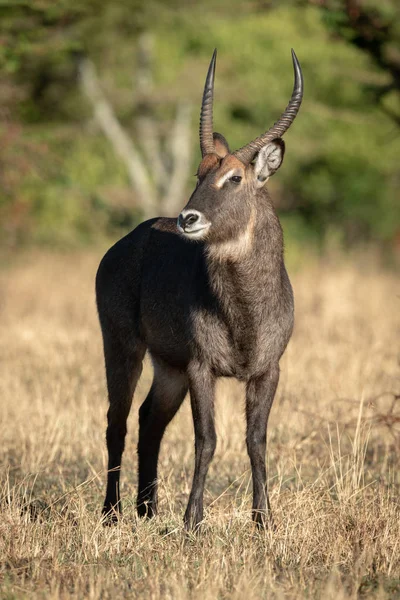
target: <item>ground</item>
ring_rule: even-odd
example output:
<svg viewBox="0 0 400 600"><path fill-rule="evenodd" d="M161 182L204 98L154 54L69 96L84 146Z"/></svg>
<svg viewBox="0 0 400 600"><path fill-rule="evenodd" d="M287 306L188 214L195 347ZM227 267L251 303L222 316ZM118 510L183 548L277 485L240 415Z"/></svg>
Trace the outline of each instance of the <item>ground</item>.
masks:
<svg viewBox="0 0 400 600"><path fill-rule="evenodd" d="M244 402L242 386L231 381L220 381L216 404L218 448L207 479L205 500L206 512L203 527L197 536L183 533L182 518L190 487L193 464L193 431L188 400L166 433L160 457L160 515L152 521L140 520L135 516L137 412L151 381L151 366L147 363L133 403L122 473L124 517L116 528L102 527L100 516L106 477L105 420L107 406L101 341L94 301L94 275L101 253L71 254L35 253L25 254L0 270L0 412L2 441L0 450L1 506L0 537L0 598L202 598L301 598L346 599L362 597L385 599L400 597L400 551L399 462L400 436L399 307L400 289L398 277L370 260L331 258L312 260L290 273L296 298L296 328L281 364L281 378L269 425L269 484L276 529L263 532L254 528L250 520L251 480L244 438Z"/></svg>

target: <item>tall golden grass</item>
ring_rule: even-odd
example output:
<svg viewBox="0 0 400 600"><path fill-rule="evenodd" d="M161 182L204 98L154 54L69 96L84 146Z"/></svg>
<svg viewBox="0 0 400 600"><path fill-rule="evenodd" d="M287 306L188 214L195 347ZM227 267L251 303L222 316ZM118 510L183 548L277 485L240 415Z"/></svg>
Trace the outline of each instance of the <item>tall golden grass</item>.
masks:
<svg viewBox="0 0 400 600"><path fill-rule="evenodd" d="M276 531L256 531L250 520L251 480L244 438L244 403L242 386L231 381L221 381L217 396L218 447L207 481L205 522L199 535L185 535L181 522L191 480L193 460L193 429L187 400L167 432L160 456L160 515L152 521L138 520L135 514L137 411L152 380L148 363L136 392L130 421L122 474L124 516L116 528L103 528L100 518L106 472L105 417L107 406L101 342L94 301L94 274L100 256L33 254L0 271L0 354L1 474L0 577L2 598L247 598L306 598L343 599L365 597L385 599L400 597L400 511L399 507L400 393L399 355L400 287L397 277L376 267L335 260L315 261L291 275L296 297L296 330L281 363L281 380L269 423L269 484Z"/></svg>

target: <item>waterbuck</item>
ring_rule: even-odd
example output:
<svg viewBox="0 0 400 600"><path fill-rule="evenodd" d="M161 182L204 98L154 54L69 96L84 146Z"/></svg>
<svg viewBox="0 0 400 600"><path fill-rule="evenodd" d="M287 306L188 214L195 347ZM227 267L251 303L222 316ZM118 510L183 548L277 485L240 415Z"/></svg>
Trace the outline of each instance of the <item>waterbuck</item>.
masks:
<svg viewBox="0 0 400 600"><path fill-rule="evenodd" d="M139 410L139 436L138 449L139 477L137 507L140 516L153 516L157 511L157 463L163 434L189 391L195 432L195 467L192 487L184 521L186 529L196 528L203 518L203 493L207 472L216 447L214 416L214 393L216 377L234 377L246 383L247 448L251 463L253 486L253 521L262 526L267 524L270 512L265 465L267 422L279 379L279 361L291 336L293 325L293 293L284 264L282 230L265 185L282 163L285 147L281 137L293 122L302 101L303 83L300 65L293 51L294 89L288 106L278 121L265 133L237 151L231 153L224 136L213 132L213 93L216 56L215 50L208 70L202 102L200 124L200 143L202 158L197 174L197 186L178 218L154 218L143 223L113 246L102 259L96 278L97 303L103 337L109 402L107 435L108 461L108 481L103 513L113 522L121 509L119 486L121 461L133 394L142 370L142 362L147 349L154 365L154 379L150 390Z"/></svg>

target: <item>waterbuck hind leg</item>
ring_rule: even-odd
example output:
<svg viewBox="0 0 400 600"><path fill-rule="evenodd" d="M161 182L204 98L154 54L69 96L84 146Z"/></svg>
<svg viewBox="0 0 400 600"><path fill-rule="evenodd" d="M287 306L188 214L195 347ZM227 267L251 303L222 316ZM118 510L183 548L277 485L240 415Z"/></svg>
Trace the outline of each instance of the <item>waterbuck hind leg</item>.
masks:
<svg viewBox="0 0 400 600"><path fill-rule="evenodd" d="M272 519L267 487L266 460L266 439L268 418L275 394L279 379L279 365L274 365L264 376L248 381L246 395L246 407L247 429L246 442L251 464L253 485L253 496L252 519L261 527L266 527Z"/></svg>
<svg viewBox="0 0 400 600"><path fill-rule="evenodd" d="M195 529L203 519L203 496L206 477L216 446L216 436L214 420L214 410L215 376L207 370L196 367L190 369L189 377L190 394L195 436L195 467L192 487L187 508L184 517L185 530Z"/></svg>
<svg viewBox="0 0 400 600"><path fill-rule="evenodd" d="M127 429L127 420L131 407L133 394L142 371L142 363L145 351L144 345L139 341L135 344L128 345L115 338L111 339L109 334L104 332L104 348L109 404L107 416L108 424L106 434L108 457L108 471L106 495L102 513L106 515L108 524L118 520L117 514L121 511L120 491L119 487L121 463Z"/></svg>
<svg viewBox="0 0 400 600"><path fill-rule="evenodd" d="M188 390L188 382L186 374L170 367L160 360L153 357L154 371L154 379L149 393L139 411L139 431L138 454L139 483L137 501L137 510L139 515L151 517L157 513L157 503L158 499L157 486L157 466L161 442L166 428L182 404Z"/></svg>

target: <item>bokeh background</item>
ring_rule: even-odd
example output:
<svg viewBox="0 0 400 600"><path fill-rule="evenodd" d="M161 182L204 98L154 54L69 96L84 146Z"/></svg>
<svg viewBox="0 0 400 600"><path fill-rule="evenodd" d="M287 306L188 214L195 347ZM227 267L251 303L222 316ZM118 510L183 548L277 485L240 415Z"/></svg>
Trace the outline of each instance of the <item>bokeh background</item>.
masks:
<svg viewBox="0 0 400 600"><path fill-rule="evenodd" d="M142 599L352 600L400 598L400 281L398 273L400 255L400 4L398 0L226 0L197 2L140 0L2 0L0 12L0 597L12 599ZM305 97L298 117L286 135L286 161L268 186L284 228L287 266L295 293L295 330L281 361L281 377L268 425L268 484L276 529L261 533L251 525L251 476L245 442L244 387L231 380L220 381L216 396L217 449L206 481L205 520L199 536L185 536L182 521L193 473L194 441L190 403L187 398L164 436L159 462L160 514L150 522L136 517L138 410L152 383L152 368L147 357L129 418L121 481L124 514L116 528L103 528L100 515L105 489L107 462L105 436L107 401L101 337L93 290L96 268L105 250L143 219L158 214L177 215L193 189L199 160L198 117L205 76L214 46L218 48L214 124L235 150L270 127L286 106L293 84L290 48L295 48L305 75Z"/></svg>
<svg viewBox="0 0 400 600"><path fill-rule="evenodd" d="M199 157L197 127L204 78L213 48L218 47L215 112L215 126L236 149L270 127L285 107L292 89L291 46L296 50L305 76L305 95L299 118L285 137L288 152L281 173L271 181L271 192L282 219L288 246L308 243L319 250L327 244L346 248L368 242L387 252L398 251L400 240L399 184L400 180L400 7L397 0L273 0L202 2L139 0L120 2L108 0L32 0L1 3L0 12L0 245L12 249L31 243L67 247L92 244L105 237L115 239L145 217L160 214L175 215L185 203L192 188Z"/></svg>

